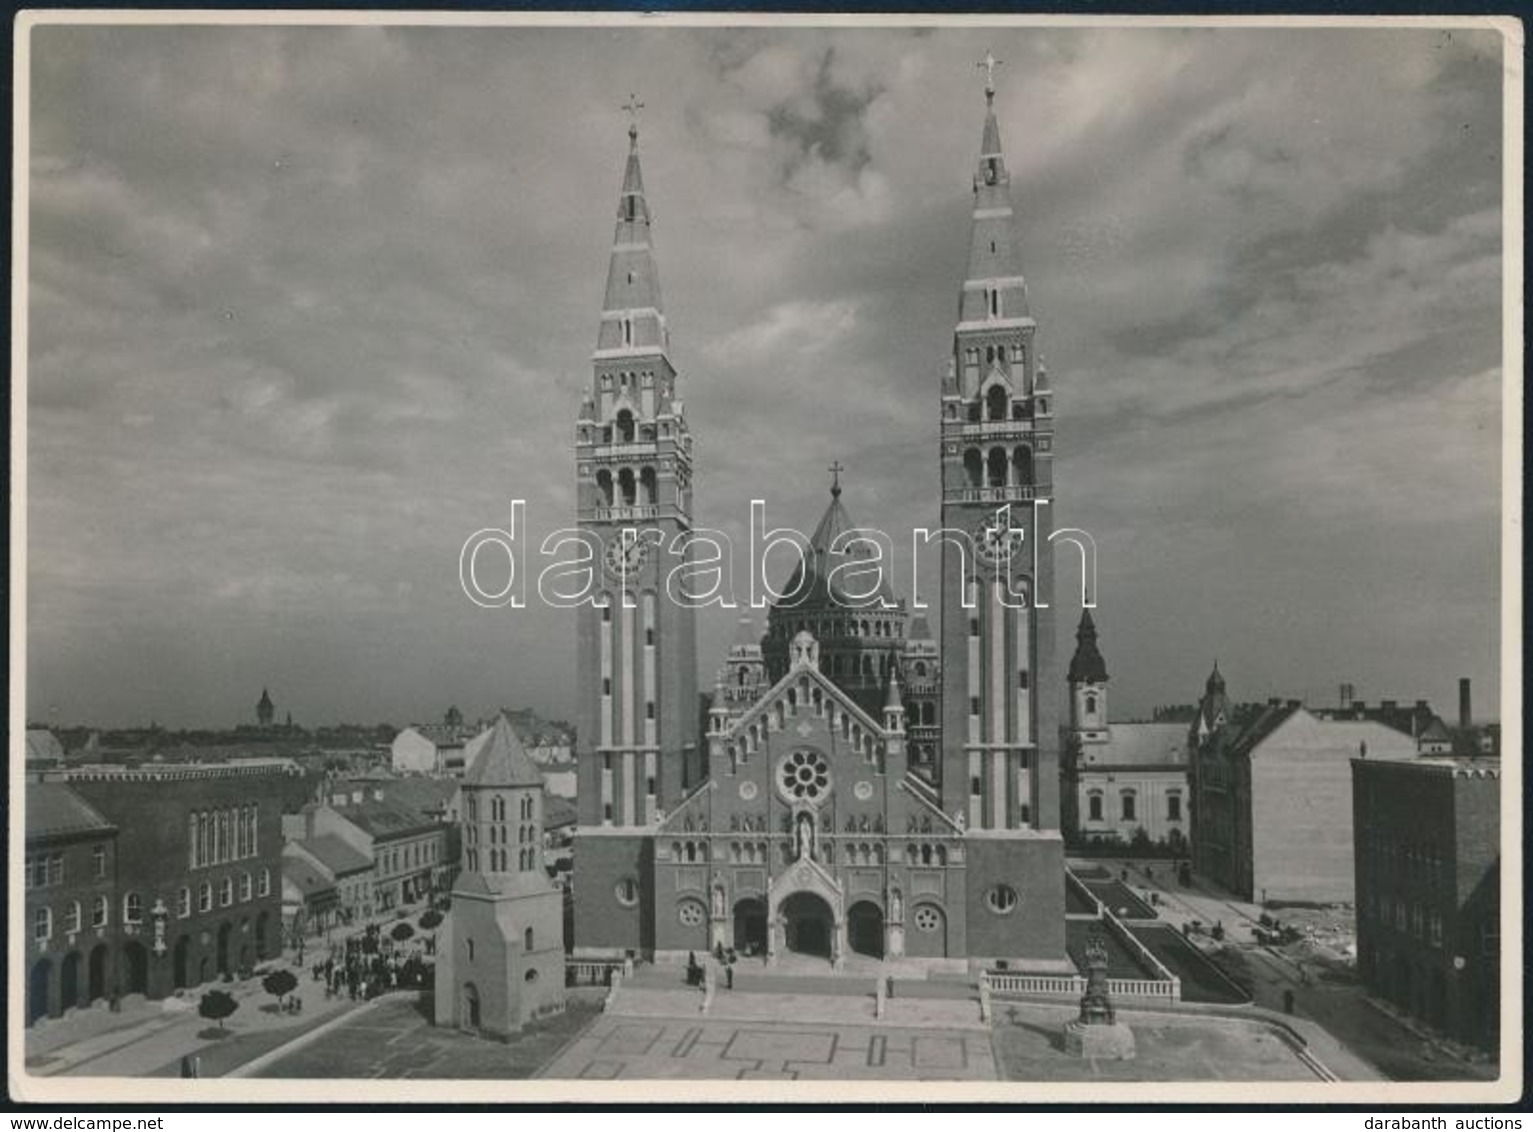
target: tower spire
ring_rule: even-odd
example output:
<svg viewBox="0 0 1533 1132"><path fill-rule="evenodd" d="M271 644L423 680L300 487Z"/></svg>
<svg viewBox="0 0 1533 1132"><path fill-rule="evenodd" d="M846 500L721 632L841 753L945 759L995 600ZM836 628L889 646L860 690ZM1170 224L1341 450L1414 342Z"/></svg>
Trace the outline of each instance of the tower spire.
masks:
<svg viewBox="0 0 1533 1132"><path fill-rule="evenodd" d="M638 114L645 104L633 95L620 107L629 114L629 146L620 193L596 354L598 358L667 353L668 336L652 242L652 217L647 204L638 145Z"/></svg>

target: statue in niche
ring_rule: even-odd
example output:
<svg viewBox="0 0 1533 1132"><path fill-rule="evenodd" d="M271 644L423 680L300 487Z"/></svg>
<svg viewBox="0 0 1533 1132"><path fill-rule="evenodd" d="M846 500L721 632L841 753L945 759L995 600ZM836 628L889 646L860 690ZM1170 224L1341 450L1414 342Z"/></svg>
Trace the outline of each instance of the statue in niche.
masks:
<svg viewBox="0 0 1533 1132"><path fill-rule="evenodd" d="M890 889L889 906L889 917L891 921L903 922L903 909L902 898L899 888Z"/></svg>
<svg viewBox="0 0 1533 1132"><path fill-rule="evenodd" d="M870 823L868 815L864 814L861 818L859 828L861 833L866 833L870 832Z"/></svg>
<svg viewBox="0 0 1533 1132"><path fill-rule="evenodd" d="M844 832L851 833L856 832L856 820L854 816L849 815L846 821Z"/></svg>
<svg viewBox="0 0 1533 1132"><path fill-rule="evenodd" d="M797 859L812 858L813 838L813 821L808 815L802 815L797 826Z"/></svg>
<svg viewBox="0 0 1533 1132"><path fill-rule="evenodd" d="M684 821L683 826L684 832L693 832L694 828L693 821L691 815L689 814L684 816Z"/></svg>
<svg viewBox="0 0 1533 1132"><path fill-rule="evenodd" d="M723 918L725 914L725 895L723 887L716 885L712 891L712 913L715 918Z"/></svg>
<svg viewBox="0 0 1533 1132"><path fill-rule="evenodd" d="M916 816L913 814L907 814L907 833L916 833L918 824Z"/></svg>
<svg viewBox="0 0 1533 1132"><path fill-rule="evenodd" d="M930 834L932 827L929 815L923 814L920 819L919 827L922 834Z"/></svg>
<svg viewBox="0 0 1533 1132"><path fill-rule="evenodd" d="M740 815L736 814L731 814L730 821L730 832L740 832L741 828L741 822Z"/></svg>
<svg viewBox="0 0 1533 1132"><path fill-rule="evenodd" d="M879 814L875 814L873 820L873 832L879 834L884 834L884 825L882 816Z"/></svg>

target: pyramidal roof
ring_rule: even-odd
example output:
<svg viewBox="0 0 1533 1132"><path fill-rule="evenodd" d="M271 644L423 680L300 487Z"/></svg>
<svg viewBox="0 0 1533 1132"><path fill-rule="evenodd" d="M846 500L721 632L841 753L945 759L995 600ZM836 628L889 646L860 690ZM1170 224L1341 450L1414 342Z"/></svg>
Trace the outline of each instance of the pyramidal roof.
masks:
<svg viewBox="0 0 1533 1132"><path fill-rule="evenodd" d="M1072 684L1081 683L1101 683L1109 679L1106 666L1097 644L1097 632L1089 608L1083 610L1077 632L1077 646L1068 668L1068 682Z"/></svg>
<svg viewBox="0 0 1533 1132"><path fill-rule="evenodd" d="M464 777L465 785L488 787L510 787L543 786L543 779L506 716L503 712L498 716L487 741L475 757Z"/></svg>
<svg viewBox="0 0 1533 1132"><path fill-rule="evenodd" d="M870 579L866 570L849 567L837 573L837 567L847 563L873 560L873 552L866 542L857 540L833 550L837 542L846 532L858 529L841 501L842 490L837 480L831 488L831 501L810 538L803 562L795 568L780 604L786 608L799 609L833 607L851 609L876 607L895 604L896 599L888 580L887 570L881 570L877 592L867 597L852 597L844 588L849 582L858 593L865 593Z"/></svg>

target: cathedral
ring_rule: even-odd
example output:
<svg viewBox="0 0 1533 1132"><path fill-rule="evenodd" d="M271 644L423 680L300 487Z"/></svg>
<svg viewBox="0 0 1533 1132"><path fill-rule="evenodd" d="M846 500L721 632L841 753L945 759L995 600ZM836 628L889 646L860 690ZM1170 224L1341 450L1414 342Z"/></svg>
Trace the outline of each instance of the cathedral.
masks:
<svg viewBox="0 0 1533 1132"><path fill-rule="evenodd" d="M1051 556L1036 527L1038 504L1052 502L1052 391L1037 354L992 86L987 82L982 139L973 181L972 228L949 364L932 381L940 423L941 527L973 535L942 542L940 615L936 631L887 586L856 598L842 582L859 551L836 465L828 505L762 632L746 616L718 672L706 717L699 710L694 610L666 598L658 556L623 530L656 527L668 542L692 528L692 444L672 362L633 125L591 377L576 420L577 522L603 548L598 601L578 610L578 775L572 942L575 958L672 961L722 946L770 965L845 967L864 959L956 971L998 966L1042 972L1067 970L1058 767L1063 681L1055 670Z"/></svg>

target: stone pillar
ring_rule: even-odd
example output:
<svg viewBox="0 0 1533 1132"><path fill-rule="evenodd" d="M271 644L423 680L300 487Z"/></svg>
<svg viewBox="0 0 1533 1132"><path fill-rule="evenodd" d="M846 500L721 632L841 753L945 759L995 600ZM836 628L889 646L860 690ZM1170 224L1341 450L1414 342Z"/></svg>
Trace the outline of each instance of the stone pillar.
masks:
<svg viewBox="0 0 1533 1132"><path fill-rule="evenodd" d="M894 923L886 923L886 955L890 958L902 958L904 953L904 929L902 924Z"/></svg>
<svg viewBox="0 0 1533 1132"><path fill-rule="evenodd" d="M769 912L767 926L767 958L770 963L785 946L784 931L784 925L780 915Z"/></svg>
<svg viewBox="0 0 1533 1132"><path fill-rule="evenodd" d="M842 965L848 946L846 935L846 922L843 918L834 920L831 944L831 956L833 968L839 969Z"/></svg>

